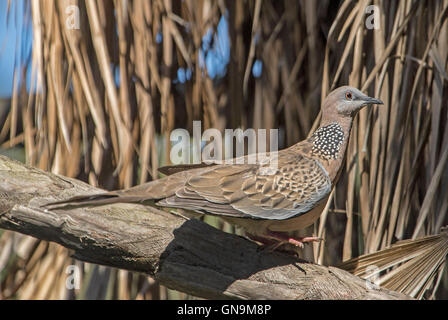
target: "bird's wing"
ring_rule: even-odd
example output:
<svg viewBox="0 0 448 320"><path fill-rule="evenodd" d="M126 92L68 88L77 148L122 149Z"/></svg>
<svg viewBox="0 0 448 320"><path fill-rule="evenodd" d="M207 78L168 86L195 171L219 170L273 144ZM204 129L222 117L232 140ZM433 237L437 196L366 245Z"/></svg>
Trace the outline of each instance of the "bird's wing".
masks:
<svg viewBox="0 0 448 320"><path fill-rule="evenodd" d="M158 171L163 174L168 176L171 175L181 172L191 170L193 169L204 168L215 165L214 163L206 163L202 162L204 163L192 164L187 164L173 165L165 166L158 168Z"/></svg>
<svg viewBox="0 0 448 320"><path fill-rule="evenodd" d="M200 163L194 164L185 164L171 165L165 166L158 168L159 172L167 176L179 173L180 172L189 171L195 169L206 169L215 166L219 165L226 162L226 160L221 161L205 161ZM228 160L232 163L254 163L250 161L256 161L258 154L251 154L249 155L243 156L236 158ZM269 156L269 152L265 154L265 158Z"/></svg>
<svg viewBox="0 0 448 320"><path fill-rule="evenodd" d="M283 153L278 155L278 167L273 167L266 163L231 165L219 165L191 176L183 187L178 189L175 195L164 200L160 204L221 215L261 219L284 220L308 212L320 201L326 197L331 192L331 181L325 169L314 159L301 154L293 154Z"/></svg>

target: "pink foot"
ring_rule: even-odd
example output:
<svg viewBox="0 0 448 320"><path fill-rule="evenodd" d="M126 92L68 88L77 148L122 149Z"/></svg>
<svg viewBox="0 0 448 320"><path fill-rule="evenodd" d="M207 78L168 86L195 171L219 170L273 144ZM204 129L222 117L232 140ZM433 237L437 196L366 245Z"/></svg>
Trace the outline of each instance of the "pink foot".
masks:
<svg viewBox="0 0 448 320"><path fill-rule="evenodd" d="M304 248L304 243L321 241L323 239L316 237L301 237L295 238L291 237L286 234L278 232L270 232L267 234L262 236L258 236L250 235L251 239L261 243L273 251L283 245L288 243L300 248Z"/></svg>
<svg viewBox="0 0 448 320"><path fill-rule="evenodd" d="M322 238L314 237L315 236L311 237L288 238L288 242L294 245L301 247L303 247L304 243L311 242L318 242L322 241Z"/></svg>

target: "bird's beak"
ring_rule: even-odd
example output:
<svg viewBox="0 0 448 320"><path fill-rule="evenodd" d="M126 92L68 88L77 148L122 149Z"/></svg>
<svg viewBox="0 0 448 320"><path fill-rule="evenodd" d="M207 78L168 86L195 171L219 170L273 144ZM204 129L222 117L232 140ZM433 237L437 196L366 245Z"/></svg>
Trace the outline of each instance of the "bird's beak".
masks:
<svg viewBox="0 0 448 320"><path fill-rule="evenodd" d="M363 99L366 105L375 104L379 104L383 105L384 104L383 101L382 101L378 99L366 96L362 98L362 101Z"/></svg>

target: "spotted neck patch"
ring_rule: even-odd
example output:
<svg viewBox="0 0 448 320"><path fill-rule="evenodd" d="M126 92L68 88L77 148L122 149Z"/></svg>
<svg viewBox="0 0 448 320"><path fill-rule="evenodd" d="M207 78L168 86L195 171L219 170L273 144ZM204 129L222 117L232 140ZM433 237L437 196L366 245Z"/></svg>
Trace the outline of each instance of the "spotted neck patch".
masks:
<svg viewBox="0 0 448 320"><path fill-rule="evenodd" d="M336 159L342 145L344 138L344 132L341 126L337 123L331 123L331 124L321 127L315 131L311 138L313 144L312 151L313 155L318 156L326 160Z"/></svg>

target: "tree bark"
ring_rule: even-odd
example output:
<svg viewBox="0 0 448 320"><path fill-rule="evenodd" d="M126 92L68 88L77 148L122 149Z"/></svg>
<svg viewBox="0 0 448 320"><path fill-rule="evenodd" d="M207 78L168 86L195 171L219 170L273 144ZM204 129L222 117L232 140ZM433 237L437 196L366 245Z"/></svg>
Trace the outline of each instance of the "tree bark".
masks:
<svg viewBox="0 0 448 320"><path fill-rule="evenodd" d="M167 287L205 298L268 299L407 299L407 296L383 288L369 289L364 280L337 268L318 265L281 253L260 250L258 245L242 237L223 232L195 219L191 219L147 205L135 204L117 204L93 207L79 207L48 209L41 206L47 203L68 198L76 195L97 193L103 191L80 181L49 173L27 166L0 155L0 228L8 229L57 243L72 250L75 258L89 262L148 274Z"/></svg>

